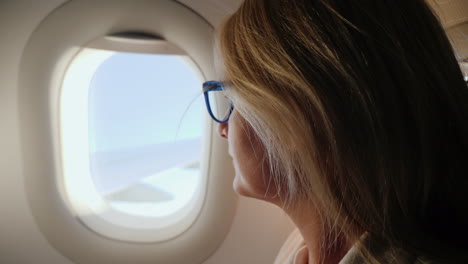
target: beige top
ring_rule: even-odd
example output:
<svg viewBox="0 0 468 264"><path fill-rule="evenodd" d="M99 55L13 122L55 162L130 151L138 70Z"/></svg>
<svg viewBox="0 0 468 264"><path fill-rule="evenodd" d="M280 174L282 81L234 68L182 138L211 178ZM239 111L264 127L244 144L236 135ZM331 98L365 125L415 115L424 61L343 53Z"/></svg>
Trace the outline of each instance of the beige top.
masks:
<svg viewBox="0 0 468 264"><path fill-rule="evenodd" d="M290 235L280 250L274 263L275 264L308 264L308 251L303 238L297 228ZM388 260L384 263L413 264L431 264L436 262L424 261L421 259L398 250L397 257L394 257L395 250L390 249L381 251L383 259ZM338 264L362 264L367 263L359 253L357 247L352 247Z"/></svg>
<svg viewBox="0 0 468 264"><path fill-rule="evenodd" d="M278 254L274 264L308 264L308 251L303 238L298 229L295 229L289 236L283 245Z"/></svg>

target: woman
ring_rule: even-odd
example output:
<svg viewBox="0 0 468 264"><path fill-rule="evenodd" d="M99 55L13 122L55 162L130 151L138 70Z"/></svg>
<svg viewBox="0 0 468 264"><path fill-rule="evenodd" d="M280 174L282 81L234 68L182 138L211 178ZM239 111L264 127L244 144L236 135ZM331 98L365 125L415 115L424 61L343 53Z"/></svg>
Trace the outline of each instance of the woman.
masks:
<svg viewBox="0 0 468 264"><path fill-rule="evenodd" d="M227 116L218 116L219 134L228 141L236 172L234 187L239 194L271 202L282 208L295 223L300 233L286 242L275 263L437 263L468 263L468 199L465 193L468 187L468 175L465 165L468 158L468 91L450 45L438 21L423 0L370 0L350 1L328 0L246 0L235 14L229 17L220 30L220 49L225 68L224 83L210 82L205 85L207 102L210 109L209 94L223 90L232 103Z"/></svg>

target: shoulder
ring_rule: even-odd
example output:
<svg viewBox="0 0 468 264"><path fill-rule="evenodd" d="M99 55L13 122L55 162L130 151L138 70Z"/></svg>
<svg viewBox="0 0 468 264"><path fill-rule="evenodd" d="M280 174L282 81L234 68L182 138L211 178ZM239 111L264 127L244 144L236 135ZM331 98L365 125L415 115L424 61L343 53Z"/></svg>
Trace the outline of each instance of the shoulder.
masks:
<svg viewBox="0 0 468 264"><path fill-rule="evenodd" d="M416 257L404 251L391 248L380 248L378 252L375 256L378 260L378 263L383 264L428 264L430 263L418 262ZM365 264L372 263L361 254L358 246L354 245L348 252L338 264Z"/></svg>
<svg viewBox="0 0 468 264"><path fill-rule="evenodd" d="M419 256L412 254L405 250L398 248L391 247L382 245L374 240L365 233L361 238L348 252L338 264L362 264L375 263L364 257L361 253L360 248L363 246L372 251L374 256L379 264L442 264L442 262L432 260Z"/></svg>
<svg viewBox="0 0 468 264"><path fill-rule="evenodd" d="M413 255L403 250L390 247L377 246L369 236L363 235L361 238L362 240L355 244L347 253L339 263L340 264L366 264L371 263L362 256L359 249L359 244L372 248L372 251L375 252L380 264L443 264L437 261L433 261ZM275 260L274 264L290 264L307 263L308 253L304 240L299 231L296 228L289 236L281 248Z"/></svg>

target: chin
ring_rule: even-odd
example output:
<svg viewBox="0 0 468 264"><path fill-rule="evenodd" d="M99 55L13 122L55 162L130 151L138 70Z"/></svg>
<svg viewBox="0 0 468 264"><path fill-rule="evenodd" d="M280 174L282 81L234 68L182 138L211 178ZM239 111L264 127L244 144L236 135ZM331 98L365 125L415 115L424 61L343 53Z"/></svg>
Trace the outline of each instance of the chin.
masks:
<svg viewBox="0 0 468 264"><path fill-rule="evenodd" d="M243 184L241 178L240 180L240 176L236 174L236 175L233 181L233 190L238 194L242 196L245 196L250 197L249 194L249 193L246 189L245 185Z"/></svg>
<svg viewBox="0 0 468 264"><path fill-rule="evenodd" d="M236 175L233 182L233 188L236 193L242 196L253 198L256 198L253 191L249 188L248 184L246 184L245 180L243 180L241 176L236 173Z"/></svg>
<svg viewBox="0 0 468 264"><path fill-rule="evenodd" d="M252 186L247 183L241 176L236 174L235 178L233 182L233 188L236 193L242 196L256 199L273 203L275 203L274 199L265 194L266 192L264 188L260 188L256 189Z"/></svg>

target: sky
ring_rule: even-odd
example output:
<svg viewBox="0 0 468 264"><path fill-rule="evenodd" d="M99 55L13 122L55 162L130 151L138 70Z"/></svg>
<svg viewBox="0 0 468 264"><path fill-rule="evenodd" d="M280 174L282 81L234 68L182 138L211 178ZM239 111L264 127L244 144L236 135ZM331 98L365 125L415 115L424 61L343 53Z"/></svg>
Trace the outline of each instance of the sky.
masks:
<svg viewBox="0 0 468 264"><path fill-rule="evenodd" d="M193 139L201 136L205 112L201 86L202 82L190 66L177 56L173 55L162 55L127 53L117 53L109 58L99 67L94 76L89 91L89 124L90 148L91 152L119 150L185 139Z"/></svg>
<svg viewBox="0 0 468 264"><path fill-rule="evenodd" d="M202 81L192 67L179 56L129 53L118 52L110 57L96 70L89 88L89 143L92 168L92 176L97 187L103 194L129 186L145 178L173 167L182 165L198 160L201 153L201 138L204 127L206 112L201 88Z"/></svg>

